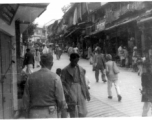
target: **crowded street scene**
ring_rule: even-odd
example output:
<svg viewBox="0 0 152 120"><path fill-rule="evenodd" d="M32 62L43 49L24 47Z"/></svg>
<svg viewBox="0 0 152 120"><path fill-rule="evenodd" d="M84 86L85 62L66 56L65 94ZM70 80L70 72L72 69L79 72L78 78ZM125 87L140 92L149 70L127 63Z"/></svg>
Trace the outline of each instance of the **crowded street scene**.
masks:
<svg viewBox="0 0 152 120"><path fill-rule="evenodd" d="M0 119L34 119L57 118L86 118L125 117L152 117L152 1L135 1L115 2L111 1L107 2L76 2L68 1L59 3L51 2L41 3L0 3Z"/></svg>

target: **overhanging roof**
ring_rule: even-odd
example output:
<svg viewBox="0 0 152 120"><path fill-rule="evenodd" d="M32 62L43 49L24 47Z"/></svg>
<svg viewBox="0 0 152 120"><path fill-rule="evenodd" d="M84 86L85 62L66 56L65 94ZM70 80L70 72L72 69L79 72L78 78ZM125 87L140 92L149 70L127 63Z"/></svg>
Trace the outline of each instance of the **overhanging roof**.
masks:
<svg viewBox="0 0 152 120"><path fill-rule="evenodd" d="M21 22L20 29L21 33L25 31L24 30L29 26L27 25L31 23L45 11L48 4L49 3L37 3L35 4L0 4L0 18L2 23L0 23L1 27L0 25L0 28L3 30L7 32L13 36L15 35L15 26L14 24L16 20L22 21Z"/></svg>
<svg viewBox="0 0 152 120"><path fill-rule="evenodd" d="M105 30L109 30L122 25L126 24L130 22L135 21L140 17L138 16L133 18L132 18L124 22L119 23L105 29Z"/></svg>
<svg viewBox="0 0 152 120"><path fill-rule="evenodd" d="M25 21L31 23L44 12L48 4L20 4L18 9L16 13L16 20L23 21ZM22 24L20 27L21 33L27 28L28 24Z"/></svg>
<svg viewBox="0 0 152 120"><path fill-rule="evenodd" d="M152 21L152 17L148 17L150 18L145 18L140 20L139 22L138 20L138 24L150 21Z"/></svg>
<svg viewBox="0 0 152 120"><path fill-rule="evenodd" d="M77 28L72 31L67 35L64 37L67 37L80 28Z"/></svg>
<svg viewBox="0 0 152 120"><path fill-rule="evenodd" d="M44 8L49 4L47 3L36 3L38 4L32 3L34 4L20 4L18 5L23 6L28 7L26 6L31 7Z"/></svg>
<svg viewBox="0 0 152 120"><path fill-rule="evenodd" d="M147 11L146 12L146 13L141 16L137 22L139 24L141 24L145 22L149 22L150 21L151 23L152 19L152 9Z"/></svg>
<svg viewBox="0 0 152 120"><path fill-rule="evenodd" d="M97 34L103 31L111 30L112 29L118 27L122 25L124 25L131 22L136 21L139 17L140 16L135 16L137 17L129 18L129 20L123 21L116 24L110 27L103 29L104 30L95 31L90 34L84 37L89 37Z"/></svg>

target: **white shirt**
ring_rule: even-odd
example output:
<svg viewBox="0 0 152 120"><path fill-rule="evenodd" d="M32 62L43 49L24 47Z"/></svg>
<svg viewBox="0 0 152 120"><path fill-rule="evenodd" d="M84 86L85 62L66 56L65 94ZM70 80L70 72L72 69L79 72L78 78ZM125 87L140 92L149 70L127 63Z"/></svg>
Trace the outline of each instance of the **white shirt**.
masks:
<svg viewBox="0 0 152 120"><path fill-rule="evenodd" d="M69 47L68 52L69 54L73 53L74 50L73 47Z"/></svg>
<svg viewBox="0 0 152 120"><path fill-rule="evenodd" d="M42 52L44 53L42 54L46 54L49 53L49 49L45 46Z"/></svg>
<svg viewBox="0 0 152 120"><path fill-rule="evenodd" d="M90 82L88 76L85 75L85 78L87 86L90 87Z"/></svg>
<svg viewBox="0 0 152 120"><path fill-rule="evenodd" d="M76 46L74 49L74 53L78 53L78 48Z"/></svg>

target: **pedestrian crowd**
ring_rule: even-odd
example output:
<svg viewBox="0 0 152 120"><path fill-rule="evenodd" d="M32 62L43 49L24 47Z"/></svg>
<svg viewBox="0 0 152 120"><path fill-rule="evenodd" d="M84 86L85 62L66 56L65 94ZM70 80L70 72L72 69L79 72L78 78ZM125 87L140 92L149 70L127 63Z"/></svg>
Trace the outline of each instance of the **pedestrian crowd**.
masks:
<svg viewBox="0 0 152 120"><path fill-rule="evenodd" d="M86 70L77 64L82 54L77 46L71 47L73 46L66 47L70 59L70 63L62 69L58 68L54 74L51 70L53 65L53 53L57 54L55 59L60 60L63 50L61 46L57 45L53 48L52 44L48 46L44 45L42 50L36 48L36 52L34 56L28 47L25 57L24 55L23 69L24 73L28 74L24 89L23 102L23 108L25 111L27 119L28 118L67 118L69 114L70 118L81 117L86 117L87 113L86 101L90 101L90 95L89 91L90 87L90 83L88 78L86 75ZM142 87L141 93L142 95L142 102L144 102L143 111L142 116L146 116L149 110L152 106L151 101L152 103L152 92L151 88L152 84L151 80L152 74L151 66L152 60L148 58L146 51L142 59L139 55L137 51L137 47L132 45L132 40L130 40L128 51L125 46L119 46L118 51L119 60L115 59L111 54L104 54L102 50L98 44L94 47L93 51L90 45L88 48L88 53L87 58L89 59L89 63L92 65L92 69L95 73L95 79L98 84L99 80L99 75L101 71L101 79L105 84L107 81L107 89L108 99L113 99L112 92L112 85L114 85L117 95L119 103L122 99L121 92L119 85L119 70L118 63L122 67L129 67L131 66L134 71L138 71L138 75L141 75ZM35 59L38 63L37 67L41 67L41 69L35 72L32 71L35 66ZM152 46L149 52L149 58L152 58Z"/></svg>
<svg viewBox="0 0 152 120"><path fill-rule="evenodd" d="M26 77L24 77L24 83L22 81L22 95L20 96L22 99L23 108L25 117L30 118L67 118L69 114L71 118L72 117L86 117L87 113L86 102L86 100L90 100L89 88L90 89L88 78L87 80L85 75L86 71L82 67L77 64L79 60L79 56L77 53L78 49L76 47L74 50L75 52L70 54L70 64L68 65L63 69L58 68L55 73L51 72L51 69L53 65L53 50L52 46L48 45L50 46L43 45L43 47L40 51L37 47L35 50L36 52L35 55L31 48L27 48L24 58L23 65L23 72L22 70L24 76L26 75ZM59 45L55 45L54 53L56 54L56 59L59 60L61 56L62 52L62 50L60 46ZM36 67L40 67L41 65L41 69L33 73L33 69L35 68L35 63L39 63Z"/></svg>
<svg viewBox="0 0 152 120"><path fill-rule="evenodd" d="M108 96L109 99L112 99L112 93L111 89L113 83L117 94L118 100L119 101L123 100L122 99L121 92L119 85L119 79L118 75L120 71L119 72L118 65L121 67L124 67L132 69L133 72L137 72L140 77L141 75L141 84L142 88L141 92L142 96L142 100L141 100L143 103L144 101L142 117L147 116L148 113L151 107L151 111L152 109L152 80L151 82L152 74L152 45L149 50L144 50L143 55L141 56L138 49L134 44L133 38L131 38L128 42L128 48L125 46L121 45L118 47L117 56L119 57L112 58L112 55L108 54L103 54L103 53L98 43L94 48L94 50L91 49L91 47L88 47L88 57L90 64L92 64L93 71L95 71L95 75L96 81L97 83L99 80L99 71L101 71L101 79L104 83L107 82L107 86ZM106 79L107 77L107 81Z"/></svg>

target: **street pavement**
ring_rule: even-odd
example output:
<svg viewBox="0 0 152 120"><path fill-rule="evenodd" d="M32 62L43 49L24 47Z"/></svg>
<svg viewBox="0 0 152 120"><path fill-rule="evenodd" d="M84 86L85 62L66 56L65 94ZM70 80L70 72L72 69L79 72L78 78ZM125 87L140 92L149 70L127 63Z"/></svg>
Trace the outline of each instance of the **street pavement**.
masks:
<svg viewBox="0 0 152 120"><path fill-rule="evenodd" d="M85 70L86 68L86 74L90 81L91 87L90 91L91 97L91 101L87 102L88 113L87 117L140 117L142 113L142 110L143 104L141 101L141 96L139 88L140 90L141 88L141 77L136 74L138 73L132 72L131 71L131 70L123 68L120 68L119 79L119 83L122 97L122 101L120 102L118 102L118 100L114 86L113 87L112 89L113 93L113 99L108 99L107 90L107 83L103 83L101 79L101 75L100 73L100 78L98 83L96 83L94 73L92 70L92 65L90 65L88 60L82 59L80 58L79 62L78 64L84 68ZM65 53L61 56L61 60L57 60L55 54L54 57L54 64L52 68L52 71L55 72L57 68L63 68L69 64L69 56ZM151 116L150 111L148 115L149 116ZM38 68L34 70L38 70L40 68Z"/></svg>

